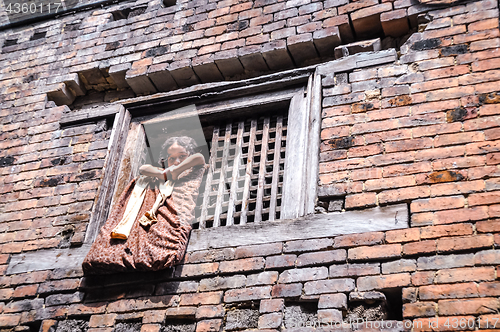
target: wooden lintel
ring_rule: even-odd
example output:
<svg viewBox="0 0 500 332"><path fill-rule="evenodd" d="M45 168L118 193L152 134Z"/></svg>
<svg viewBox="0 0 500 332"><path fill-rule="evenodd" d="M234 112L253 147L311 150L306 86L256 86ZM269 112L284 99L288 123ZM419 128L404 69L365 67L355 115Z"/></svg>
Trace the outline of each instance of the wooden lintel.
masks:
<svg viewBox="0 0 500 332"><path fill-rule="evenodd" d="M256 224L251 224L212 228L192 231L187 251L195 251L213 248L236 247L236 246L268 243L284 241L331 237L348 234L409 228L407 204L400 204L361 210L350 211L339 213L332 213L311 215L294 220L282 220L275 222L264 222Z"/></svg>

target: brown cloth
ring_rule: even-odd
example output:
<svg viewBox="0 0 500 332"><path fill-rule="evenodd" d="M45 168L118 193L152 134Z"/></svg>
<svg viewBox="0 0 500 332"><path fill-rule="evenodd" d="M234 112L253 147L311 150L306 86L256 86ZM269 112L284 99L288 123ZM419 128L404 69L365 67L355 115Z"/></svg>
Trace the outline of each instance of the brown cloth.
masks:
<svg viewBox="0 0 500 332"><path fill-rule="evenodd" d="M205 168L200 166L185 171L175 183L172 194L158 210L157 215L158 222L148 227L141 226L138 219L151 209L159 193L159 179L150 177L150 183L146 191L144 201L127 240L111 239L111 232L122 218L136 182L136 178L132 180L125 189L93 244L82 265L85 274L93 274L112 273L131 270L148 271L157 271L175 265L183 258L191 229L190 222L194 221L194 212L199 189Z"/></svg>

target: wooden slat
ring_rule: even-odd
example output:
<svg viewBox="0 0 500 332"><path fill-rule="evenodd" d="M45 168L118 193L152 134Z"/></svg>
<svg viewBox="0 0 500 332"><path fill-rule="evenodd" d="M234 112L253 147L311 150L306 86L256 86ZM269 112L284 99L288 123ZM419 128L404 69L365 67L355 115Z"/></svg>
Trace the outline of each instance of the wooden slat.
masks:
<svg viewBox="0 0 500 332"><path fill-rule="evenodd" d="M232 128L232 124L228 123L226 126L224 143L223 150L223 158L221 167L220 172L219 184L218 189L217 200L215 209L213 227L220 227L220 215L222 212L222 204L224 200L226 170L229 156L230 138Z"/></svg>
<svg viewBox="0 0 500 332"><path fill-rule="evenodd" d="M238 124L236 147L235 146L236 152L233 162L232 171L231 189L228 207L227 217L226 224L228 226L234 224L234 217L233 217L235 209L236 200L237 192L237 184L239 176L239 166L241 162L241 156L242 152L241 144L243 139L244 125L244 121L240 121Z"/></svg>
<svg viewBox="0 0 500 332"><path fill-rule="evenodd" d="M274 140L275 142L274 150L273 167L272 179L271 194L270 206L269 213L269 220L273 222L276 218L277 194L278 189L279 177L279 171L281 148L281 139L283 124L283 116L278 116L276 126L276 135Z"/></svg>
<svg viewBox="0 0 500 332"><path fill-rule="evenodd" d="M307 100L304 96L304 91L300 91L291 100L288 117L287 132L287 151L285 159L285 169L283 185L282 208L281 219L292 219L301 216L304 209L303 203L305 194L304 193L306 184L304 180L305 174L305 153L307 146L307 123L306 104Z"/></svg>
<svg viewBox="0 0 500 332"><path fill-rule="evenodd" d="M187 248L187 252L217 248L233 247L285 241L332 237L340 235L397 229L409 228L408 209L407 204L400 204L361 210L350 211L339 213L333 213L309 215L295 220L283 220L279 222L264 222L253 224L224 227L202 230L192 230L190 240Z"/></svg>
<svg viewBox="0 0 500 332"><path fill-rule="evenodd" d="M246 224L247 220L248 210L248 202L250 191L250 185L252 172L254 151L255 147L255 134L257 127L257 120L251 120L250 132L248 148L247 161L245 175L245 179L243 192L242 205L242 211L240 219L240 224Z"/></svg>
<svg viewBox="0 0 500 332"><path fill-rule="evenodd" d="M270 117L264 118L262 138L261 145L260 158L259 173L258 182L257 197L255 218L255 222L259 222L262 221L263 195L264 197L264 185L266 169L267 154L268 146L269 131Z"/></svg>
<svg viewBox="0 0 500 332"><path fill-rule="evenodd" d="M206 222L208 215L209 195L210 197L212 182L213 175L215 168L215 162L216 164L215 158L217 151L219 135L219 127L215 126L213 131L212 140L212 144L210 154L210 159L209 170L206 179L206 183L205 187L200 219L199 227L202 229L206 227Z"/></svg>
<svg viewBox="0 0 500 332"><path fill-rule="evenodd" d="M108 147L104 168L104 173L101 184L93 207L89 224L85 237L84 243L92 243L95 239L101 227L107 219L110 209L116 182L120 165L120 161L127 137L128 132L131 119L131 115L126 109L122 107L121 111L115 115L115 119Z"/></svg>
<svg viewBox="0 0 500 332"><path fill-rule="evenodd" d="M310 105L310 116L308 128L308 142L306 162L306 166L307 172L306 179L305 214L314 213L315 204L316 202L318 181L319 169L320 140L321 126L322 97L321 76L315 73L310 81L312 86L310 90L311 91L311 95L309 99Z"/></svg>

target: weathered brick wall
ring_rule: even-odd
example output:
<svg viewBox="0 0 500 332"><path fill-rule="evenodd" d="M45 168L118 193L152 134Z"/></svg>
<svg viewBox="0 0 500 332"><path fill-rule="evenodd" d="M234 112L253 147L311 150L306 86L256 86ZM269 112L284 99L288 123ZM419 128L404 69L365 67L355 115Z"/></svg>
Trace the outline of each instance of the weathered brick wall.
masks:
<svg viewBox="0 0 500 332"><path fill-rule="evenodd" d="M422 320L425 331L436 318L440 330L458 330L448 318L471 319L476 329L487 330L500 311L498 274L500 237L499 137L500 129L500 45L497 1L486 0L454 4L444 10L403 0L394 2L362 1L292 1L218 2L188 1L166 9L152 1L144 13L125 20L112 21L112 11L141 6L141 2L119 5L0 32L0 42L16 40L13 46L2 46L0 77L0 327L10 331L48 331L57 324L60 331L88 326L94 331L111 331L114 324L128 324L143 331L170 331L175 327L160 327L171 324L200 331L255 328L276 332L292 309L309 302L318 317L337 319L349 313L356 297L383 296L370 291L380 291L393 302L395 291L404 305L395 319ZM100 121L68 128L58 125L63 114L120 99L225 79L235 79L331 59L335 46L385 33L397 39L383 39L386 47L398 45L401 35L419 28L400 49L399 59L393 64L336 71L323 77L323 111L319 199L324 202L342 199L345 210L405 202L409 204L412 229L399 230L187 253L184 264L161 273L145 273L108 277L83 277L81 270L62 269L5 275L13 254L43 249L81 245L102 174L112 124ZM35 31L47 30L45 39L29 40ZM68 106L56 106L50 99Z"/></svg>

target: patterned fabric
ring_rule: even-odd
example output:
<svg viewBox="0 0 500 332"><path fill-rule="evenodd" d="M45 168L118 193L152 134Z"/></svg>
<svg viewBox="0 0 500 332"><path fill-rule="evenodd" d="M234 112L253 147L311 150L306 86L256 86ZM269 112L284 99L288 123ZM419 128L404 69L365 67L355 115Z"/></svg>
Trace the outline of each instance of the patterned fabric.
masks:
<svg viewBox="0 0 500 332"><path fill-rule="evenodd" d="M136 179L132 180L125 189L93 244L82 265L85 273L90 274L112 273L130 270L155 271L167 268L177 263L183 258L191 229L190 223L194 218L194 211L199 188L205 168L198 166L184 172L175 183L172 194L158 210L157 215L158 221L149 227L142 227L138 220L146 212L150 210L160 192L159 187L160 180L153 178L149 178L150 183L146 191L144 201L127 240L111 239L111 232L121 220L136 183Z"/></svg>

